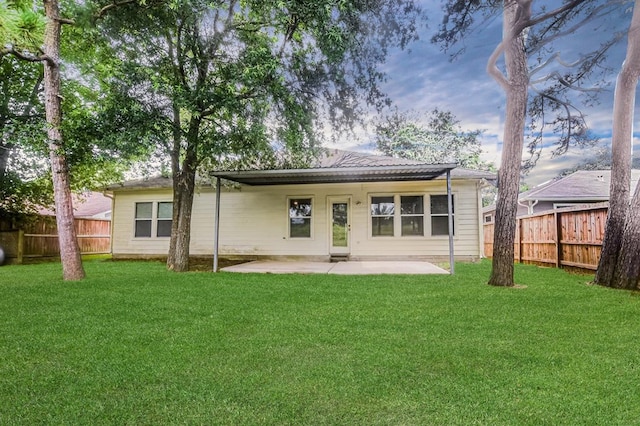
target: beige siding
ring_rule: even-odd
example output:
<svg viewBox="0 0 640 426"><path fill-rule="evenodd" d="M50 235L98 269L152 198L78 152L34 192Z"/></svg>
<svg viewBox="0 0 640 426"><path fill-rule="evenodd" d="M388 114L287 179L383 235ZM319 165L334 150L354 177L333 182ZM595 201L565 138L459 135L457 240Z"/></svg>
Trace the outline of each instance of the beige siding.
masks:
<svg viewBox="0 0 640 426"><path fill-rule="evenodd" d="M330 216L328 200L334 197L347 197L350 201L351 214L350 253L352 258L395 257L446 258L448 254L448 236L431 237L431 223L429 215L429 195L446 195L446 184L444 180L426 182L269 186L253 187L247 186L223 191L221 203L220 255L267 256L301 256L328 257L330 249ZM115 193L113 224L113 252L115 256L138 255L166 255L168 248L168 238L134 238L134 210L136 201L171 201L171 190L128 190ZM370 196L396 194L425 195L425 237L371 237ZM459 258L476 258L480 256L480 234L477 186L475 181L454 181L452 190L455 198L455 255ZM195 197L192 224L191 253L195 255L211 255L213 250L214 232L215 192L208 190L199 192ZM292 198L312 198L312 238L290 238L288 234L288 200Z"/></svg>

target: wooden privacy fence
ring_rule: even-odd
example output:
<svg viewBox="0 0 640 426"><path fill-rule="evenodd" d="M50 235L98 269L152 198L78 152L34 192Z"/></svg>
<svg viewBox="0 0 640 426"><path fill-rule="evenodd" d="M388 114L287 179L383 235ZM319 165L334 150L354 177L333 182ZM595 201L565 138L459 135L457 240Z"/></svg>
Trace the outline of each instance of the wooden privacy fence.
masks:
<svg viewBox="0 0 640 426"><path fill-rule="evenodd" d="M38 216L37 218L27 221L16 228L7 223L0 223L0 245L3 249L7 260L13 263L22 263L27 258L34 258L55 257L59 256L59 245L55 217L45 216ZM84 219L76 218L74 221L79 245L82 254L97 254L110 253L110 230L111 224L110 220L96 219Z"/></svg>
<svg viewBox="0 0 640 426"><path fill-rule="evenodd" d="M608 208L607 202L598 204L564 208L523 217L517 219L516 235L514 245L515 252L514 260L518 262L563 268L576 268L581 270L596 271L601 251ZM484 223L484 248L486 257L493 257L493 245L494 223Z"/></svg>

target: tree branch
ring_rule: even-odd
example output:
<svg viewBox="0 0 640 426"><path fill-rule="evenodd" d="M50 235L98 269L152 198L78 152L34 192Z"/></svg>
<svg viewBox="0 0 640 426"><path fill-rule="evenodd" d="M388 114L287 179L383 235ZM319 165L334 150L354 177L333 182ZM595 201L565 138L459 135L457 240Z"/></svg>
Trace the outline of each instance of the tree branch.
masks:
<svg viewBox="0 0 640 426"><path fill-rule="evenodd" d="M115 8L137 2L137 0L124 0L120 1L114 1L110 4L105 6L101 9L98 12L95 16L96 18L100 18L104 16L106 13Z"/></svg>
<svg viewBox="0 0 640 426"><path fill-rule="evenodd" d="M541 50L545 46L557 39L562 37L573 33L580 28L589 22L595 19L606 15L606 12L600 14L601 11L612 5L615 1L610 1L606 3L597 7L583 19L579 22L564 31L559 32L552 36L547 38L541 38L533 49L529 51L530 55ZM616 37L616 41L620 39L622 36Z"/></svg>
<svg viewBox="0 0 640 426"><path fill-rule="evenodd" d="M574 0L558 8L547 13L532 19L530 18L523 20L520 24L516 23L515 29L517 35L526 28L532 27L538 24L556 16L562 13L570 10L584 2L589 0ZM529 8L532 0L519 0L518 3L521 4L524 2L529 4Z"/></svg>
<svg viewBox="0 0 640 426"><path fill-rule="evenodd" d="M30 54L26 54L14 49L13 47L9 48L0 49L0 57L8 54L12 55L21 60L29 62L47 62L50 66L54 67L58 67L58 65L54 59L48 56L43 54L39 56L35 56Z"/></svg>
<svg viewBox="0 0 640 426"><path fill-rule="evenodd" d="M60 24L75 25L75 21L71 19L57 17L56 19Z"/></svg>
<svg viewBox="0 0 640 426"><path fill-rule="evenodd" d="M504 51L504 39L496 47L490 57L487 64L486 71L503 89L507 90L509 87L509 81L497 66L497 62L499 57Z"/></svg>

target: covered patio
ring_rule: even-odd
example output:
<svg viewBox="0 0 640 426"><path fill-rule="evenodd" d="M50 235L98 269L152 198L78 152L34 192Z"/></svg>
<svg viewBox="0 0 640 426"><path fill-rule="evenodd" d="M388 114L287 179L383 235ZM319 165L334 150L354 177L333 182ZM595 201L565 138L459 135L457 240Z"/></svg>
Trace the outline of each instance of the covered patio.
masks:
<svg viewBox="0 0 640 426"><path fill-rule="evenodd" d="M294 185L316 184L429 181L445 175L446 181L449 259L450 267L448 271L426 262L397 262L385 261L354 262L350 261L333 263L324 262L276 262L258 261L221 269L231 272L314 273L341 274L394 274L403 273L426 274L435 273L454 274L453 215L451 179L451 171L456 168L456 164L420 164L370 165L363 166L358 164L347 167L343 164L317 168L303 169L232 171L219 171L210 173L216 180L216 201L214 247L214 261L213 270L218 272L220 221L221 179L251 186Z"/></svg>
<svg viewBox="0 0 640 426"><path fill-rule="evenodd" d="M293 261L268 261L254 261L222 268L221 271L229 272L244 273L301 274L325 274L350 275L408 274L413 275L434 274L449 274L449 271L428 262L420 261L344 261L332 263L328 262Z"/></svg>

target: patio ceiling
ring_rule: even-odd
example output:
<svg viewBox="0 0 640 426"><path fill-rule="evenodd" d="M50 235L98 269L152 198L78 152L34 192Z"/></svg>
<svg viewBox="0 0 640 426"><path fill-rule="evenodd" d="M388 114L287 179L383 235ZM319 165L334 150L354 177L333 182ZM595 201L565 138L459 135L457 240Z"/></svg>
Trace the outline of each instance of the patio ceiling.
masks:
<svg viewBox="0 0 640 426"><path fill-rule="evenodd" d="M350 167L321 168L299 169L262 170L244 171L226 171L212 172L211 176L253 186L266 185L304 184L325 183L349 183L372 182L407 181L432 180L455 168L456 164L422 164L418 165L384 166Z"/></svg>

